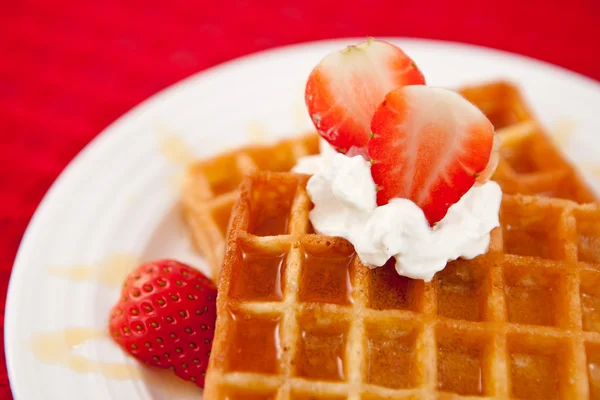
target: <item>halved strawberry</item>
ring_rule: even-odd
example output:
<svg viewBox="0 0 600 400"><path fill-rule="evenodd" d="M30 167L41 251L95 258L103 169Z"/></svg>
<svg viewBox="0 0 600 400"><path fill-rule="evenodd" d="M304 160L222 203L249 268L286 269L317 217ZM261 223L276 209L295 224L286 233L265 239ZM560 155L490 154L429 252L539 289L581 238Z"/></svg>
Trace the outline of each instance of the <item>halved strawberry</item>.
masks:
<svg viewBox="0 0 600 400"><path fill-rule="evenodd" d="M392 198L408 198L420 206L431 225L444 218L449 207L457 202L474 184L479 175L484 171L488 180L495 167L495 157L491 157L494 138L494 127L481 111L458 94L450 90L421 86L408 86L391 91L376 111L371 123L373 136L368 145L369 153L373 161L371 172L374 182L378 185L377 200L379 205L387 204Z"/></svg>
<svg viewBox="0 0 600 400"><path fill-rule="evenodd" d="M346 153L351 147L363 148L369 143L370 123L376 108L381 103L388 92L399 86L425 84L424 77L413 61L399 48L387 42L371 39L365 42L331 53L324 58L311 73L306 86L305 99L310 116L321 136L342 153Z"/></svg>

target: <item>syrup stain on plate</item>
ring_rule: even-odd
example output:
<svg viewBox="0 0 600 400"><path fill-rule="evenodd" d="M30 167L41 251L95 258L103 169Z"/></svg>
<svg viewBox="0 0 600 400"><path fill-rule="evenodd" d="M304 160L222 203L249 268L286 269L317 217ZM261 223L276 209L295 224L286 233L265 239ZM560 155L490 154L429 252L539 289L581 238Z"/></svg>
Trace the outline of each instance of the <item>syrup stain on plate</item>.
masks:
<svg viewBox="0 0 600 400"><path fill-rule="evenodd" d="M304 102L301 102L293 106L292 113L292 119L297 130L305 130L309 127L312 127L313 125L308 114L306 106Z"/></svg>
<svg viewBox="0 0 600 400"><path fill-rule="evenodd" d="M46 268L46 272L50 275L67 279L73 281L91 281L100 283L114 287L119 287L129 272L139 264L140 260L137 256L127 253L116 253L106 258L97 264L89 264L75 265L67 267L63 266L51 265Z"/></svg>
<svg viewBox="0 0 600 400"><path fill-rule="evenodd" d="M559 148L563 148L567 146L570 140L574 134L576 130L577 125L575 120L568 118L564 117L556 120L550 127L549 132L555 142Z"/></svg>
<svg viewBox="0 0 600 400"><path fill-rule="evenodd" d="M101 329L78 327L71 327L52 332L40 333L31 336L31 349L34 356L43 363L51 365L59 365L73 372L86 374L91 373L100 375L107 379L123 381L124 380L142 380L148 383L152 388L167 398L182 400L199 398L200 390L196 385L182 380L169 371L145 366L134 361L130 364L125 363L97 361L76 353L77 349L84 345L105 340L111 340L107 332Z"/></svg>
<svg viewBox="0 0 600 400"><path fill-rule="evenodd" d="M197 159L190 147L183 139L181 136L168 129L163 127L158 127L156 132L159 143L160 152L167 161L175 166L179 167L182 169L170 176L168 183L173 190L180 191L185 179L185 169Z"/></svg>
<svg viewBox="0 0 600 400"><path fill-rule="evenodd" d="M171 189L176 191L179 192L183 187L185 182L186 176L186 175L185 171L181 171L179 172L174 174L169 177L168 184Z"/></svg>
<svg viewBox="0 0 600 400"><path fill-rule="evenodd" d="M596 184L600 184L600 163L585 163L582 167L590 176Z"/></svg>
<svg viewBox="0 0 600 400"><path fill-rule="evenodd" d="M269 133L265 125L257 121L252 121L247 124L247 131L251 144L262 144L268 141Z"/></svg>
<svg viewBox="0 0 600 400"><path fill-rule="evenodd" d="M195 156L190 147L180 136L164 128L157 129L157 131L161 152L167 161L173 164L185 167L195 160Z"/></svg>
<svg viewBox="0 0 600 400"><path fill-rule="evenodd" d="M299 131L305 131L314 129L314 126L310 118L306 104L305 97L306 85L307 84L303 83L299 86L293 90L295 100L290 110L291 112L291 119L293 122L295 128Z"/></svg>
<svg viewBox="0 0 600 400"><path fill-rule="evenodd" d="M76 349L91 341L103 340L108 339L107 333L99 329L83 328L67 328L60 331L36 334L32 338L31 343L34 356L39 360L47 364L53 364L63 366L74 372L81 373L97 373L109 379L118 380L122 380L139 379L141 376L140 372L136 366L122 363L117 363L97 361L75 353Z"/></svg>

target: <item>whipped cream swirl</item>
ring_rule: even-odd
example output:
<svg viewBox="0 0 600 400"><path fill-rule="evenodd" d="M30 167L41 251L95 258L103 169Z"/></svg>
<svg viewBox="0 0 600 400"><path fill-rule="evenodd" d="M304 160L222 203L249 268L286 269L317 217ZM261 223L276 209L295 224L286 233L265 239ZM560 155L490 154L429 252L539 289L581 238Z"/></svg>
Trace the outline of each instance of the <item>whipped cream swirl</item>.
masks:
<svg viewBox="0 0 600 400"><path fill-rule="evenodd" d="M372 268L383 266L391 256L396 259L396 271L401 275L415 279L431 280L436 272L441 271L448 262L459 258L472 259L488 251L491 231L499 225L499 211L502 193L498 184L492 181L473 186L458 202L450 207L445 217L434 226L430 226L422 210L409 199L397 198L382 206L376 206L376 186L371 175L369 162L360 156L350 157L337 153L326 141L321 141L321 154L300 159L293 171L313 175L307 183L307 191L314 205L310 219L316 231L321 234L345 238L353 244L361 262Z"/></svg>

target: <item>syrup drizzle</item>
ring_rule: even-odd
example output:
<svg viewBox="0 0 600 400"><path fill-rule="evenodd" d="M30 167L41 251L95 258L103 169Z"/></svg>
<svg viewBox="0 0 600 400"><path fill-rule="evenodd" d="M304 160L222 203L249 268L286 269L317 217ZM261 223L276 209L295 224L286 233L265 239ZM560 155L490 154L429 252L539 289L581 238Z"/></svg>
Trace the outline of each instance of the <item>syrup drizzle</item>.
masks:
<svg viewBox="0 0 600 400"><path fill-rule="evenodd" d="M568 118L561 118L555 122L550 130L550 134L557 145L562 148L568 145L569 142L575 133L577 126L576 121ZM586 170L596 179L600 179L600 164L596 163L589 163L581 166Z"/></svg>
<svg viewBox="0 0 600 400"><path fill-rule="evenodd" d="M140 379L141 375L139 370L134 364L128 364L96 361L75 353L77 348L91 341L103 340L108 338L107 333L97 329L85 328L77 327L79 328L66 328L60 331L36 334L32 337L31 344L33 353L37 359L47 364L61 365L74 372L81 373L98 373L109 379L118 380Z"/></svg>
<svg viewBox="0 0 600 400"><path fill-rule="evenodd" d="M151 385L152 390L158 392L165 398L183 400L199 398L200 389L192 383L181 380L169 371L144 366L135 362L130 364L114 362L108 362L93 360L76 353L77 348L89 343L105 340L110 340L108 333L100 329L79 327L71 327L55 331L36 334L31 337L31 350L35 357L43 363L53 365L59 365L73 372L85 374L91 373L100 375L107 379L120 381L129 380L142 380Z"/></svg>
<svg viewBox="0 0 600 400"><path fill-rule="evenodd" d="M73 281L90 281L97 282L114 287L119 287L128 273L139 264L140 259L136 256L128 253L117 253L108 257L97 265L92 264L88 265L86 264L67 267L51 265L46 268L46 272L50 275L64 278Z"/></svg>
<svg viewBox="0 0 600 400"><path fill-rule="evenodd" d="M168 177L167 183L172 190L180 191L183 185L185 178L185 168L197 159L190 147L181 137L181 136L164 127L161 127L155 130L159 141L160 150L163 156L167 161L180 169Z"/></svg>
<svg viewBox="0 0 600 400"><path fill-rule="evenodd" d="M196 158L190 147L179 135L175 134L170 131L163 128L158 130L157 131L161 152L167 161L173 164L185 167L195 160Z"/></svg>
<svg viewBox="0 0 600 400"><path fill-rule="evenodd" d="M600 179L600 164L596 164L589 164L587 168L592 175L596 178Z"/></svg>
<svg viewBox="0 0 600 400"><path fill-rule="evenodd" d="M576 123L574 120L567 118L563 118L556 120L549 131L553 139L557 145L561 148L563 148L568 145L570 140L574 134L576 129Z"/></svg>
<svg viewBox="0 0 600 400"><path fill-rule="evenodd" d="M312 122L311 122L307 112L305 102L300 102L293 107L293 119L296 129L301 130L306 130L307 126L312 126Z"/></svg>
<svg viewBox="0 0 600 400"><path fill-rule="evenodd" d="M267 142L268 137L269 133L265 125L256 121L252 121L247 124L247 132L250 139L251 143L256 144L261 144Z"/></svg>

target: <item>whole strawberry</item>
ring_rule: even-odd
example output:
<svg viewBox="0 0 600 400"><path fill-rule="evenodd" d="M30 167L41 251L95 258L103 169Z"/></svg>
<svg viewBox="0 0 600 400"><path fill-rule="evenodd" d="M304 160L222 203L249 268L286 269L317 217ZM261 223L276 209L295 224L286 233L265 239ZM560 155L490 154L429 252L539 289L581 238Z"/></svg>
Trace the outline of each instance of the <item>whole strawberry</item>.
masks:
<svg viewBox="0 0 600 400"><path fill-rule="evenodd" d="M123 284L121 297L111 312L109 326L111 337L126 351L144 363L161 368L170 368L181 378L194 382L203 388L213 337L216 318L215 303L217 292L213 283L201 273L187 265L173 260L161 260L141 265L130 273Z"/></svg>

